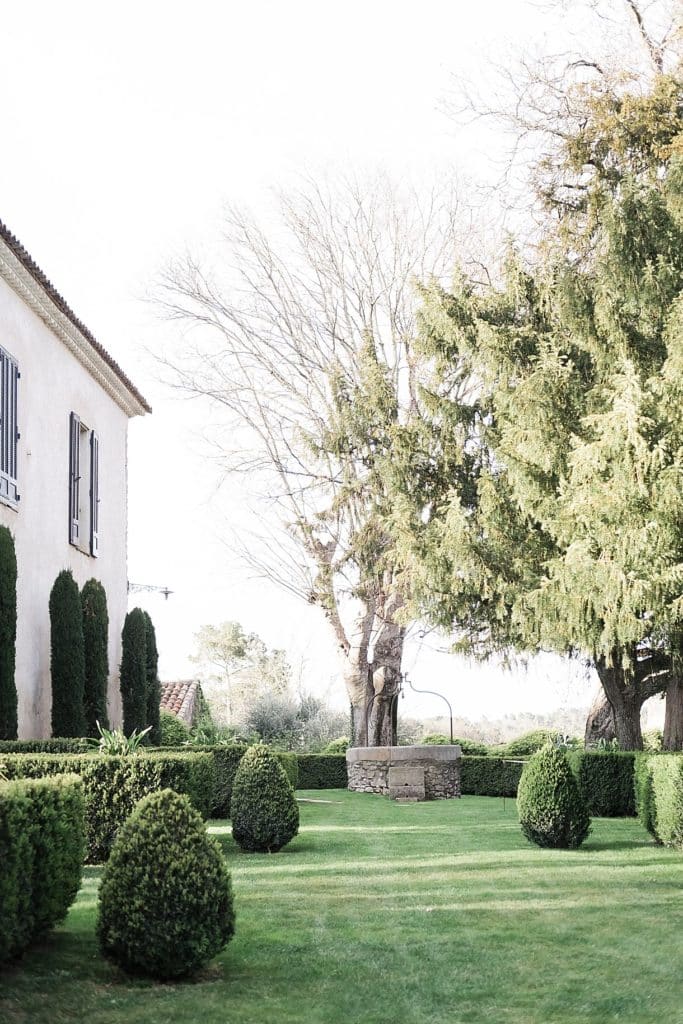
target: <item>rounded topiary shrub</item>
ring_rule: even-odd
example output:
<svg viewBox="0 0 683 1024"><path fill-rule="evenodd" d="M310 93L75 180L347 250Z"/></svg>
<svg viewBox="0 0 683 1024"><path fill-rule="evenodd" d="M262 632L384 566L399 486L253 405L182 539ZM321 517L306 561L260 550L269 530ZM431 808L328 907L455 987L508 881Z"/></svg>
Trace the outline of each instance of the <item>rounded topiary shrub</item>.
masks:
<svg viewBox="0 0 683 1024"><path fill-rule="evenodd" d="M184 722L171 712L165 710L161 710L159 715L161 742L161 746L180 746L186 743L190 737L190 730Z"/></svg>
<svg viewBox="0 0 683 1024"><path fill-rule="evenodd" d="M231 800L232 835L242 849L251 852L276 852L284 846L297 834L299 825L299 811L292 787L282 766L272 752L264 745L258 744L249 748L241 759L234 779Z"/></svg>
<svg viewBox="0 0 683 1024"><path fill-rule="evenodd" d="M586 805L564 753L555 747L547 746L533 755L524 769L518 786L517 803L520 822L524 834L528 840L542 847L571 849L578 848L590 832L590 819Z"/></svg>
<svg viewBox="0 0 683 1024"><path fill-rule="evenodd" d="M99 896L98 938L104 955L127 971L162 979L169 979L191 974L208 962L227 944L234 932L234 918L230 878L217 842L206 834L204 823L187 798L165 788L143 798L120 830L103 873Z"/></svg>

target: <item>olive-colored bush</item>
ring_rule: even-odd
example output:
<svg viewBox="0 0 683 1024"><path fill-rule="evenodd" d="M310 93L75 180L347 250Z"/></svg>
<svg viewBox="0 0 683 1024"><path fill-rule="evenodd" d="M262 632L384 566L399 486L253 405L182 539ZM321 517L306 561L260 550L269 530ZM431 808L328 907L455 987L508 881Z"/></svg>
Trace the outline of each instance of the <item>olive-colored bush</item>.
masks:
<svg viewBox="0 0 683 1024"><path fill-rule="evenodd" d="M297 834L299 825L299 811L292 787L282 766L274 753L261 743L249 748L241 760L234 778L231 801L231 814L234 838L241 848L250 852L275 852L283 847Z"/></svg>
<svg viewBox="0 0 683 1024"><path fill-rule="evenodd" d="M177 978L194 973L222 950L234 933L234 915L230 878L218 843L206 833L204 822L186 798L166 788L141 800L119 833L104 871L99 893L98 939L104 955L128 972L163 979Z"/></svg>
<svg viewBox="0 0 683 1024"><path fill-rule="evenodd" d="M521 827L526 839L542 847L572 849L578 848L590 832L590 820L586 806L565 754L557 748L548 746L535 753L525 766L518 786L517 805Z"/></svg>
<svg viewBox="0 0 683 1024"><path fill-rule="evenodd" d="M522 735L508 742L498 754L503 757L524 757L532 755L549 743L554 743L559 737L557 730L537 729Z"/></svg>

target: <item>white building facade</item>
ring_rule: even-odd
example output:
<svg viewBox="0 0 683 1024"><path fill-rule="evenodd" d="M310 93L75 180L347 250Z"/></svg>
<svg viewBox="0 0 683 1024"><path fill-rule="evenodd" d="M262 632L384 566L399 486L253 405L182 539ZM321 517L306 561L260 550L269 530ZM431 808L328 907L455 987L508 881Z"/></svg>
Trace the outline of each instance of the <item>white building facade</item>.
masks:
<svg viewBox="0 0 683 1024"><path fill-rule="evenodd" d="M127 428L129 418L152 411L120 368L72 312L15 237L0 222L0 524L9 527L15 542L18 569L16 675L19 738L43 738L51 734L50 626L48 605L51 588L59 571L70 568L80 588L90 577L101 581L106 593L109 617L109 722L121 724L121 705L118 674L122 628L127 608Z"/></svg>

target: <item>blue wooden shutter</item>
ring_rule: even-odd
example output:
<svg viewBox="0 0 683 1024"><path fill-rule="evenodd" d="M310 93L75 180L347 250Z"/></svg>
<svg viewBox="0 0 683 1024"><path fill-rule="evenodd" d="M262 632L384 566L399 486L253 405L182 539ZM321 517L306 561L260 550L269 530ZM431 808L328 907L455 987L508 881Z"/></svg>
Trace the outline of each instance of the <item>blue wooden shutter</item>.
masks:
<svg viewBox="0 0 683 1024"><path fill-rule="evenodd" d="M20 376L17 363L4 350L0 349L0 497L16 504L19 500L17 477L18 449L18 381Z"/></svg>
<svg viewBox="0 0 683 1024"><path fill-rule="evenodd" d="M99 552L99 438L95 431L92 430L90 440L90 552L96 558Z"/></svg>
<svg viewBox="0 0 683 1024"><path fill-rule="evenodd" d="M70 415L69 434L69 542L78 546L80 536L79 507L80 461L80 418L73 411Z"/></svg>

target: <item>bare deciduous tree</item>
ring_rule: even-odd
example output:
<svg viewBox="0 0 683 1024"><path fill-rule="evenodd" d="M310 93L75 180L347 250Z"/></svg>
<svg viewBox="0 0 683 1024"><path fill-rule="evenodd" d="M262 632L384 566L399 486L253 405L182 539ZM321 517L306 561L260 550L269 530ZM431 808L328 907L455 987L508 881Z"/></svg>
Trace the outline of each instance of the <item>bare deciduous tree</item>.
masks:
<svg viewBox="0 0 683 1024"><path fill-rule="evenodd" d="M399 616L404 602L389 562L378 510L383 498L379 476L372 473L373 445L380 443L373 429L343 424L348 396L373 386L367 378L368 361L377 369L390 400L375 395L373 428L382 435L417 402L418 363L413 350L416 281L448 275L455 261L457 208L453 186L435 188L425 194L392 185L383 175L368 183L346 178L322 183L309 179L298 190L278 195L279 222L267 233L241 209L227 209L218 264L211 273L190 257L172 264L163 281L161 298L166 314L185 326L181 354L164 359L177 389L212 401L223 413L219 455L226 473L244 473L250 493L260 495L286 533L284 540L275 533L250 554L253 567L324 611L345 663L345 679L354 717L354 742L376 744L395 741L395 710L406 629Z"/></svg>

